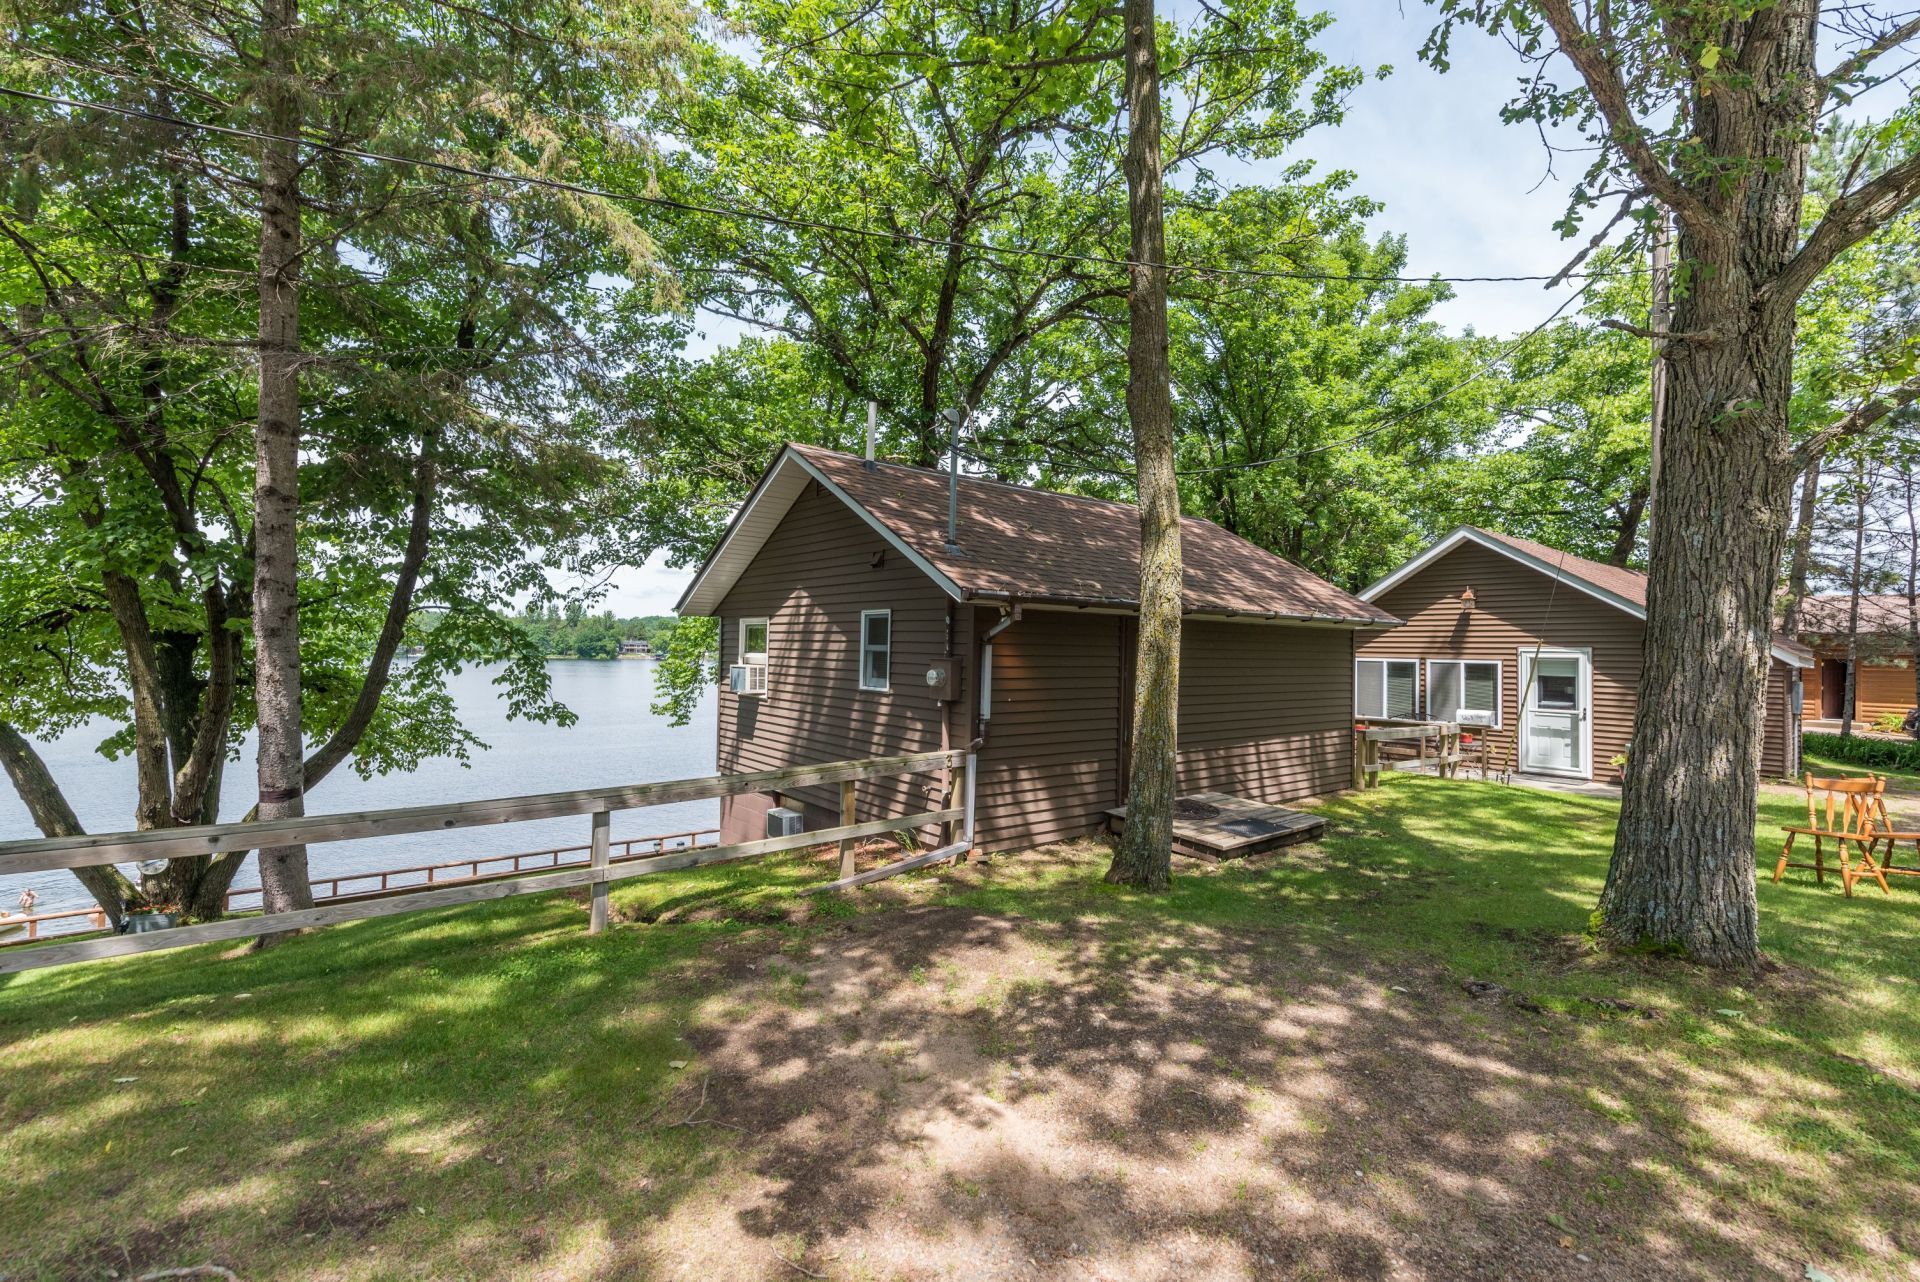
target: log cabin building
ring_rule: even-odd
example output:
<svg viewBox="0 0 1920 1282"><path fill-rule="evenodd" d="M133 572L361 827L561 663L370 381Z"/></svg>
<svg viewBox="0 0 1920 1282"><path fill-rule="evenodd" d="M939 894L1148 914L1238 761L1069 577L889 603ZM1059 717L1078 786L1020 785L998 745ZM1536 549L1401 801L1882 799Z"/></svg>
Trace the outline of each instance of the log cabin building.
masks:
<svg viewBox="0 0 1920 1282"><path fill-rule="evenodd" d="M1884 716L1902 717L1917 704L1913 604L1905 594L1861 596L1853 717L1864 728ZM1801 605L1799 639L1813 650L1816 667L1805 689L1803 715L1810 722L1838 722L1845 712L1848 665L1848 638L1853 624L1850 594L1809 596Z"/></svg>
<svg viewBox="0 0 1920 1282"><path fill-rule="evenodd" d="M720 619L719 771L734 772L974 746L975 844L985 851L1022 848L1103 830L1108 809L1125 802L1140 547L1136 507L962 476L950 494L950 474L790 443L765 473L676 606L678 614ZM1355 645L1398 622L1388 613L1203 519L1183 520L1184 597L1178 760L1181 792L1222 792L1271 804L1339 790L1351 783ZM722 841L764 837L770 807L801 810L808 831L839 822L839 800L831 787L728 798L722 804ZM859 784L859 821L945 803L945 780L920 776Z"/></svg>
<svg viewBox="0 0 1920 1282"><path fill-rule="evenodd" d="M1619 778L1613 759L1628 752L1637 705L1646 612L1646 576L1638 571L1587 560L1532 541L1462 526L1362 592L1360 597L1406 621L1403 628L1361 636L1356 667L1356 715L1364 717L1416 717L1477 722L1495 770L1604 782ZM1768 683L1761 769L1765 777L1793 776L1799 769L1802 671L1813 663L1810 651L1785 637L1775 637Z"/></svg>

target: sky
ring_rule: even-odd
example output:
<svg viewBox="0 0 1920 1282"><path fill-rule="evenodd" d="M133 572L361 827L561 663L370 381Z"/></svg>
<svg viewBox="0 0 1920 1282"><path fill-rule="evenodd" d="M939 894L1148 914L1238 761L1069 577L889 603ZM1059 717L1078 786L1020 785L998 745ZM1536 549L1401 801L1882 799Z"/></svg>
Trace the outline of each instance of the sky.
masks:
<svg viewBox="0 0 1920 1282"><path fill-rule="evenodd" d="M1579 244L1562 240L1552 225L1566 209L1569 157L1559 156L1560 174L1548 174L1548 155L1531 126L1503 126L1498 110L1512 94L1525 67L1506 45L1471 29L1455 34L1451 70L1443 76L1418 61L1417 52L1433 25L1434 9L1412 0L1400 7L1380 0L1333 0L1325 6L1337 19L1319 43L1330 58L1369 70L1389 64L1394 72L1384 80L1369 80L1352 98L1344 123L1308 138L1294 155L1314 159L1324 169L1345 168L1356 174L1355 189L1384 203L1375 228L1408 235L1409 275L1551 274L1565 264ZM1460 284L1457 297L1436 310L1435 317L1451 329L1503 334L1523 332L1542 322L1572 289L1548 293L1538 284ZM668 613L692 574L656 561L615 574L603 606L622 616ZM1235 176L1254 182L1275 179L1285 160L1262 166L1242 166ZM704 326L706 344L727 342L739 330L716 322Z"/></svg>

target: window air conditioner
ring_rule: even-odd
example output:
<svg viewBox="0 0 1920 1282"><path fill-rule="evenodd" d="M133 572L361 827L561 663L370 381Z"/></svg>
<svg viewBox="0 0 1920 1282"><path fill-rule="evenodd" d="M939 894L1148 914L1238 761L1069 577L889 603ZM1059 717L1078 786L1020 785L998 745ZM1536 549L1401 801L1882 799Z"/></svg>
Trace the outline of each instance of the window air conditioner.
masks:
<svg viewBox="0 0 1920 1282"><path fill-rule="evenodd" d="M1457 724L1484 727L1492 727L1496 720L1496 713L1490 710L1462 708L1456 711L1455 720Z"/></svg>
<svg viewBox="0 0 1920 1282"><path fill-rule="evenodd" d="M799 834L805 831L802 812L788 807L775 807L768 810L766 817L766 835L770 838L784 837Z"/></svg>
<svg viewBox="0 0 1920 1282"><path fill-rule="evenodd" d="M763 664L741 664L730 667L730 688L735 695L764 695L767 691L767 667Z"/></svg>

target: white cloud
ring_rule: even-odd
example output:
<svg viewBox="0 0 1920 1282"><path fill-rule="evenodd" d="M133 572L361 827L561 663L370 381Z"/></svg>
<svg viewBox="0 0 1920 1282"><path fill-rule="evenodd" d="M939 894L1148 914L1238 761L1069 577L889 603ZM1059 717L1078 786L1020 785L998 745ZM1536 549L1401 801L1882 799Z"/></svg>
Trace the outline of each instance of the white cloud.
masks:
<svg viewBox="0 0 1920 1282"><path fill-rule="evenodd" d="M692 577L693 567L670 568L662 552L639 566L623 568L614 574L607 593L595 609L610 609L619 617L669 614Z"/></svg>

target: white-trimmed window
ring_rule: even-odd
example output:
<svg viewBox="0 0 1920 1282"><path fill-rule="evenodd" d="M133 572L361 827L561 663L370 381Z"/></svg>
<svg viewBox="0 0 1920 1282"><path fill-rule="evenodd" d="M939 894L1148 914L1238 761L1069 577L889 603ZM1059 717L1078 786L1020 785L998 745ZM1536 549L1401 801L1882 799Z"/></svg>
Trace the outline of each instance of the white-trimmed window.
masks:
<svg viewBox="0 0 1920 1282"><path fill-rule="evenodd" d="M891 630L891 610L864 610L860 617L860 653L859 685L862 690L885 691L890 690Z"/></svg>
<svg viewBox="0 0 1920 1282"><path fill-rule="evenodd" d="M1358 659L1355 668L1355 711L1358 716L1373 718L1410 719L1417 715L1418 699L1418 661L1411 659Z"/></svg>
<svg viewBox="0 0 1920 1282"><path fill-rule="evenodd" d="M735 684L735 693L758 696L765 693L768 687L769 619L761 618L742 618L738 625L738 648L737 665L748 670Z"/></svg>
<svg viewBox="0 0 1920 1282"><path fill-rule="evenodd" d="M1434 721L1457 721L1462 711L1491 714L1491 721L1476 721L1496 728L1501 725L1502 664L1496 661L1429 660L1427 675L1427 716Z"/></svg>

